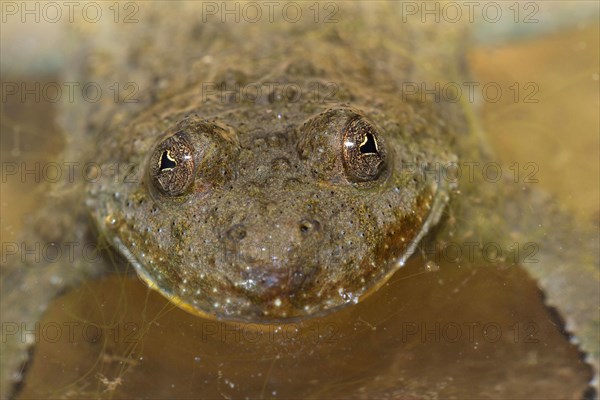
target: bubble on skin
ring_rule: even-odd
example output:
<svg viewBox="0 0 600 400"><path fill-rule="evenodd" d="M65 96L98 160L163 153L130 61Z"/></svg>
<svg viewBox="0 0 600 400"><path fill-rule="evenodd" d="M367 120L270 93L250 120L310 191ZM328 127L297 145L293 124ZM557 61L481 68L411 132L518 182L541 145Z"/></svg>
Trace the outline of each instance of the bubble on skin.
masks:
<svg viewBox="0 0 600 400"><path fill-rule="evenodd" d="M342 299L346 302L351 302L355 304L358 303L358 296L356 296L351 292L346 292L344 288L338 288L338 293Z"/></svg>

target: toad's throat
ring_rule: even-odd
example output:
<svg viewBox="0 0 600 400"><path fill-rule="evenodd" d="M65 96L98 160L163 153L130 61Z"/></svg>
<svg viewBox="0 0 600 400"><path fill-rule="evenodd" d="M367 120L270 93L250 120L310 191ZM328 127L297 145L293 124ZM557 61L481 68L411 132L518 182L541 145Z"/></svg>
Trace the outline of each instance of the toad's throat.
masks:
<svg viewBox="0 0 600 400"><path fill-rule="evenodd" d="M113 242L119 251L134 267L140 278L174 304L187 311L203 317L258 322L295 319L321 315L362 300L382 286L411 256L422 239L439 222L449 198L449 191L447 187L434 182L426 192L416 198L413 211L385 229L371 251L363 258L335 265L326 264L317 258L305 257L295 262L280 260L276 263L262 262L244 263L239 260L228 267L229 274L218 284L205 277L199 277L197 283L192 277L184 278L172 275L168 269L160 269L158 265L147 265L132 250L136 246L129 246L137 240L128 235L113 235ZM320 272L328 268L338 268L349 272L343 281L333 281L320 277ZM141 258L147 261L148 257L143 254Z"/></svg>

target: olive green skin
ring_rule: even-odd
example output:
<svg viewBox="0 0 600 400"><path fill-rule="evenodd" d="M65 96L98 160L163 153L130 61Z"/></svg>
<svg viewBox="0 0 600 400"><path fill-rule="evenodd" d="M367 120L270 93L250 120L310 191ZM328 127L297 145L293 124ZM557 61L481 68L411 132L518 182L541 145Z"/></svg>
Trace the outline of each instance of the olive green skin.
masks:
<svg viewBox="0 0 600 400"><path fill-rule="evenodd" d="M86 129L99 135L90 157L102 171L100 179L87 183L86 204L101 236L107 238L133 265L145 281L187 310L206 316L259 322L312 316L354 303L384 283L406 260L426 233L437 223L454 186L423 171L457 160L455 142L470 135L462 105L419 96L403 97L403 83L453 78L462 71L462 28L453 23L443 31L427 24L382 24L380 35L362 35L398 11L398 5L392 2L373 8L362 2L341 7L337 24L317 23L309 19L293 25L283 20L272 23L223 25L216 21L181 23L181 9L159 9L160 36L153 26L123 26L130 31L124 51L113 56L92 58L96 81L137 80L141 90L138 104L98 104L88 116ZM193 161L193 173L174 171L179 178L157 177L161 160L169 164L163 141L179 134ZM361 137L363 129L377 136L378 156L354 157L344 145L346 131ZM111 41L105 51L117 54ZM376 166L373 157L382 157Z"/></svg>
<svg viewBox="0 0 600 400"><path fill-rule="evenodd" d="M443 106L392 101L382 96L377 105L369 105L371 88L351 93L352 102L344 98L319 99L314 96L315 77L285 74L280 77L301 90L292 99L269 92L265 104L249 101L221 101L220 95L198 99L197 87L155 106L100 139L97 163L102 171L101 178L89 184L87 204L98 227L134 265L142 278L187 310L204 315L257 322L315 315L357 302L372 289L379 287L410 255L421 238L438 222L452 186L423 171L429 165L446 165L456 158L439 138L455 137L457 127L442 123ZM157 178L161 162L174 135L189 149L194 166L186 164L166 189ZM370 162L361 155L344 154L350 133L359 137L369 128L380 160L368 174ZM182 145L179 141L168 158L174 160ZM295 66L288 64L284 71L293 71ZM190 179L186 184L173 181ZM310 70L325 70L313 65ZM319 79L328 79L323 71ZM335 83L343 88L346 82Z"/></svg>

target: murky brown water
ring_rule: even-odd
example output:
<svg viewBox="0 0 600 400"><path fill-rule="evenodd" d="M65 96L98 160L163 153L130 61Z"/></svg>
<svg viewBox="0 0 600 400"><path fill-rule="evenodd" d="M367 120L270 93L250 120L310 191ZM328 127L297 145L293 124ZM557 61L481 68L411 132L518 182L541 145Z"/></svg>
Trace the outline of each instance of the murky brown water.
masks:
<svg viewBox="0 0 600 400"><path fill-rule="evenodd" d="M415 257L392 281L366 301L327 317L278 326L228 324L200 319L173 307L157 294L149 290L135 277L111 276L72 291L53 302L35 335L39 340L19 398L321 398L580 398L592 373L564 333L561 320L543 305L537 286L520 268L495 266L473 270L442 264L437 272L424 272L422 259ZM534 162L539 166L539 186L555 194L583 220L598 223L599 182L598 143L598 25L515 44L475 49L470 58L475 77L482 81L519 82L536 81L541 87L539 104L528 104L511 102L485 103L482 110L484 125L503 164ZM48 161L65 144L53 122L53 107L46 103L2 102L2 161ZM35 182L25 185L10 177L2 186L2 242L13 241L27 212L40 204ZM54 78L16 76L3 80L50 80Z"/></svg>
<svg viewBox="0 0 600 400"><path fill-rule="evenodd" d="M40 326L40 340L25 388L19 398L54 398L102 395L107 398L198 398L340 398L407 397L470 398L578 398L591 375L575 347L569 345L560 328L561 322L542 305L536 285L519 268L499 268L457 269L455 265L443 265L438 272L423 272L421 259L416 258L384 288L364 302L327 317L283 325L262 325L228 324L199 318L174 307L136 279L110 278L73 291L55 302Z"/></svg>

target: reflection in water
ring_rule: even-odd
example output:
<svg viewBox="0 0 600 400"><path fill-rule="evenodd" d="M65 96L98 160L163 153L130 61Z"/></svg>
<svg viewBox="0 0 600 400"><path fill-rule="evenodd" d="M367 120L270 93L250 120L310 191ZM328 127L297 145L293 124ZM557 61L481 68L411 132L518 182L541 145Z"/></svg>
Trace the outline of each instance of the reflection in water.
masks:
<svg viewBox="0 0 600 400"><path fill-rule="evenodd" d="M27 380L19 399L99 396L103 398L157 397L162 398L374 398L464 398L476 394L478 398L575 398L581 394L592 372L561 330L561 323L543 304L535 283L518 267L458 268L456 264L442 264L438 272L424 272L422 259L417 257L395 275L391 282L363 303L326 317L282 325L229 324L198 318L172 306L161 296L145 287L139 280L114 277L74 290L54 303L39 328L40 342Z"/></svg>

